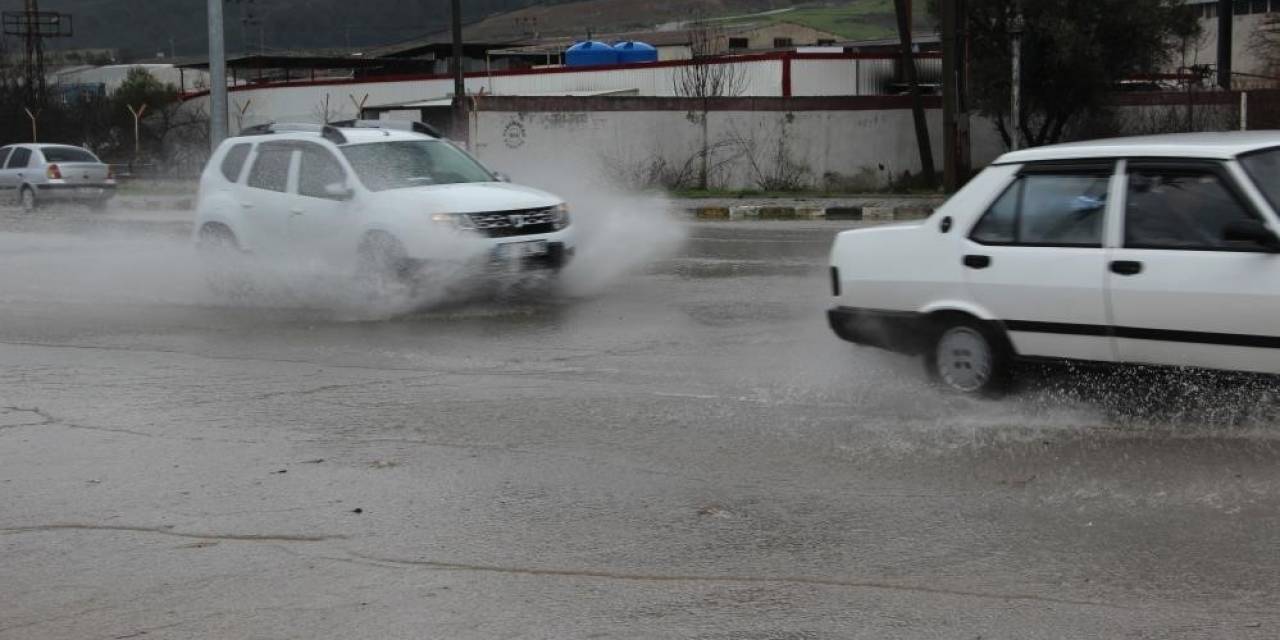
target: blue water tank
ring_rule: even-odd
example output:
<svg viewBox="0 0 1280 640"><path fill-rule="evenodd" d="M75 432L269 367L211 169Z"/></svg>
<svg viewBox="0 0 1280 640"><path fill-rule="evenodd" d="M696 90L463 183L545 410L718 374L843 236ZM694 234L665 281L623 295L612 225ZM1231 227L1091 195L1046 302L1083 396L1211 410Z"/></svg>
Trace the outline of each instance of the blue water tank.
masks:
<svg viewBox="0 0 1280 640"><path fill-rule="evenodd" d="M621 41L614 43L613 47L617 53L619 64L626 64L654 62L658 61L658 52L656 48L646 43L637 41Z"/></svg>
<svg viewBox="0 0 1280 640"><path fill-rule="evenodd" d="M567 49L565 53L565 64L570 67L609 65L618 64L618 52L607 43L596 41L583 41L575 44Z"/></svg>

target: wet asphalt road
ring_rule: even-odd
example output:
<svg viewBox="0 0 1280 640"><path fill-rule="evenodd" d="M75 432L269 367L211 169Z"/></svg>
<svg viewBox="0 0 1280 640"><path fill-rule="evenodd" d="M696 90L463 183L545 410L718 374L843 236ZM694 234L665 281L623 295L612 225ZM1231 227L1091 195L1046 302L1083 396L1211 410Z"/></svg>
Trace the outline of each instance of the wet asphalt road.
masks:
<svg viewBox="0 0 1280 640"><path fill-rule="evenodd" d="M0 251L0 638L233 638L1273 638L1280 634L1280 454L1264 391L1207 393L1199 382L1043 384L1001 403L942 396L922 383L916 362L842 345L825 328L825 250L841 223L691 223L682 250L587 295L513 296L451 304L384 319L353 320L305 305L234 307L205 301L170 221L117 213L105 220L72 216L50 224L7 218Z"/></svg>

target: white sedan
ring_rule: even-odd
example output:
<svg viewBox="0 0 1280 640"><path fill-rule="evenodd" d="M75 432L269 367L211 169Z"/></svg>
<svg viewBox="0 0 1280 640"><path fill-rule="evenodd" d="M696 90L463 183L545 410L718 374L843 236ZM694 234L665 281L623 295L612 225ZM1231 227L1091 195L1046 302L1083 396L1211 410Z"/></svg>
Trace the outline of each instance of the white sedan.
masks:
<svg viewBox="0 0 1280 640"><path fill-rule="evenodd" d="M1162 365L1280 374L1280 144L1280 132L1243 132L1121 138L1042 147L1003 154L924 222L840 232L832 247L831 272L836 305L828 313L835 334L856 343L924 356L929 374L948 387L962 392L989 395L1008 387L1016 360L1035 359Z"/></svg>

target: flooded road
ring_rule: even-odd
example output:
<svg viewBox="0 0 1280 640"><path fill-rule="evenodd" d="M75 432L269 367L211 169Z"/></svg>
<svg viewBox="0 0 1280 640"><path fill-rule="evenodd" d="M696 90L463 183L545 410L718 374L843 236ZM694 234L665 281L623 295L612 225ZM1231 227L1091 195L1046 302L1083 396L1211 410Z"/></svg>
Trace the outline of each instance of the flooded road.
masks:
<svg viewBox="0 0 1280 640"><path fill-rule="evenodd" d="M1280 626L1280 451L1267 388L1225 389L1195 380L1160 381L1062 371L999 404L946 396L924 384L919 362L841 344L826 326L826 250L845 222L687 223L680 247L583 292L491 294L379 319L355 319L307 300L232 306L209 296L185 241L182 213L114 213L100 219L77 213L46 221L7 219L0 255L0 638L854 638L1275 637Z"/></svg>

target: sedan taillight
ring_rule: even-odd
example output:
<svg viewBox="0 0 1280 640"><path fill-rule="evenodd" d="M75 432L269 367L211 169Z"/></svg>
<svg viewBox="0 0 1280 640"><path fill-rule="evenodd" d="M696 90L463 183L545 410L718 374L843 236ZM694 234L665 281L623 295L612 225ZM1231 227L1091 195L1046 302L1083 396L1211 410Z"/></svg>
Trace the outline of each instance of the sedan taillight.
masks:
<svg viewBox="0 0 1280 640"><path fill-rule="evenodd" d="M46 171L46 175L48 179L61 179L62 175L59 166L56 164L48 164Z"/></svg>

